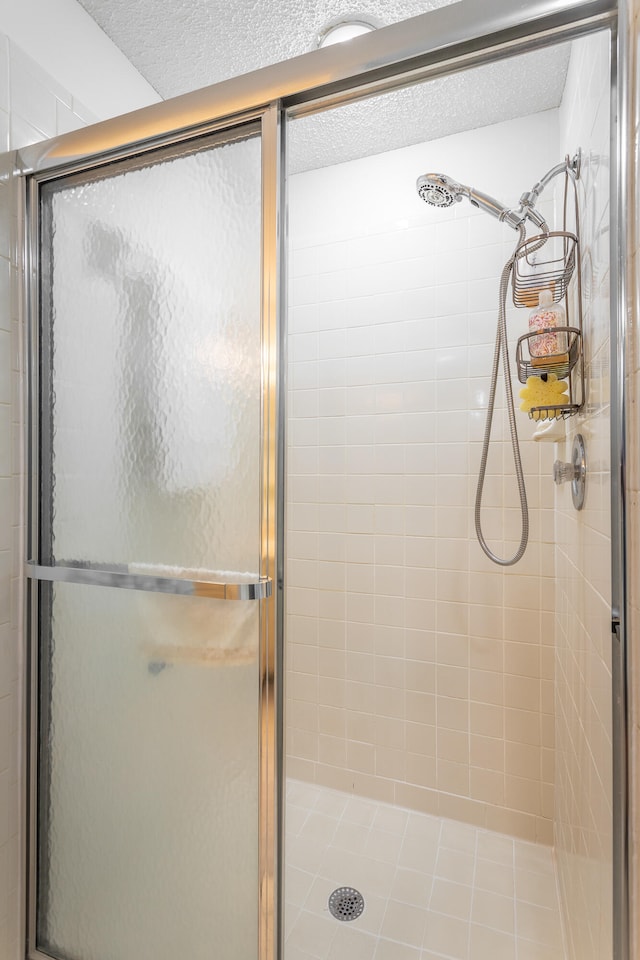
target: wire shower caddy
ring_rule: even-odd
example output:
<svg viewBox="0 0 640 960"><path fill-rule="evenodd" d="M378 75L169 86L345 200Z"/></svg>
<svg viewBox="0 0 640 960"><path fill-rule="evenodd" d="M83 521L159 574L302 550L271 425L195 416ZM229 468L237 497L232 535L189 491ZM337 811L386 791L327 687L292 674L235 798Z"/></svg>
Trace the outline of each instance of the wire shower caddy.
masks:
<svg viewBox="0 0 640 960"><path fill-rule="evenodd" d="M552 373L560 380L568 380L568 393L559 404L533 407L529 410L529 418L536 420L566 419L577 414L583 407L585 400L585 382L583 352L582 276L578 198L576 180L566 170L563 203L563 229L533 236L525 240L517 247L512 278L514 306L534 308L539 305L541 291L549 291L553 303L564 303L566 325L546 328L543 333L557 336L557 342L565 344L561 352L536 357L531 351L532 341L541 336L541 331L528 332L518 339L516 349L516 364L519 381L526 384L528 376L537 376L544 380ZM567 231L567 215L569 180L573 183L574 199L575 232ZM572 326L569 289L574 271L576 275L575 322Z"/></svg>

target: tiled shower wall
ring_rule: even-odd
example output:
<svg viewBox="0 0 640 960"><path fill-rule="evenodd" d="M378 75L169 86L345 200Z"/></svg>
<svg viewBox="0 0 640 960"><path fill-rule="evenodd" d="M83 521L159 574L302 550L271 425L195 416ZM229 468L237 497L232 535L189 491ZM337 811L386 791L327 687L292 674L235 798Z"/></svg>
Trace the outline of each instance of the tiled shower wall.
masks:
<svg viewBox="0 0 640 960"><path fill-rule="evenodd" d="M18 587L21 530L19 524L21 492L20 463L20 391L21 347L16 308L17 302L16 224L11 218L8 158L0 171L0 958L10 960L19 957L20 907L18 893L20 861L18 828L19 788L18 766L20 693L18 684L19 668L18 630L20 617L20 601ZM86 109L4 35L0 33L0 153L79 127L92 119Z"/></svg>
<svg viewBox="0 0 640 960"><path fill-rule="evenodd" d="M426 170L441 170L512 203L559 159L557 111L548 112L291 178L289 203L291 264L289 336L288 655L287 754L291 776L547 842L552 838L554 750L554 599L553 444L532 442L533 426L524 413L517 414L531 511L531 538L525 559L513 568L496 567L481 554L473 529L473 505L495 331L500 269L514 247L514 232L464 203L440 212L421 203L415 191L415 178ZM488 536L498 553L512 555L519 539L519 515L509 443L495 442L490 456L484 517ZM511 349L527 325L527 312L510 309ZM497 439L505 441L504 424L498 417Z"/></svg>
<svg viewBox="0 0 640 960"><path fill-rule="evenodd" d="M585 153L580 186L587 397L584 415L569 421L566 444L558 445L559 459L570 461L574 434L581 433L585 440L588 475L585 508L579 513L574 510L568 485L557 490L556 501L557 548L556 553L557 600L556 613L556 773L555 842L570 960L607 960L611 955L612 933L611 899L612 871L611 613L609 335L609 170L609 39L604 33L574 43L560 117L563 151L572 152L580 145Z"/></svg>

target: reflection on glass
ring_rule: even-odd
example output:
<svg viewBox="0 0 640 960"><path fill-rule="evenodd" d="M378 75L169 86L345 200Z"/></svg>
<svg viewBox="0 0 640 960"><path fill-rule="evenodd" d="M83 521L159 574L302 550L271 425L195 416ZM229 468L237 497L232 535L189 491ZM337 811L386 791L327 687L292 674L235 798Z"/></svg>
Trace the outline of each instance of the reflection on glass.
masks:
<svg viewBox="0 0 640 960"><path fill-rule="evenodd" d="M46 189L43 204L43 301L51 328L50 399L53 450L52 477L53 553L56 560L161 563L195 569L258 571L260 389L260 244L261 210L260 140L250 138L88 183Z"/></svg>
<svg viewBox="0 0 640 960"><path fill-rule="evenodd" d="M254 135L136 169L112 168L100 179L77 178L44 186L42 206L42 505L43 562L113 564L141 574L228 580L259 572L261 453L261 146ZM40 740L38 798L38 948L67 960L95 960L248 958L257 956L258 878L259 602L213 600L43 581L40 589Z"/></svg>

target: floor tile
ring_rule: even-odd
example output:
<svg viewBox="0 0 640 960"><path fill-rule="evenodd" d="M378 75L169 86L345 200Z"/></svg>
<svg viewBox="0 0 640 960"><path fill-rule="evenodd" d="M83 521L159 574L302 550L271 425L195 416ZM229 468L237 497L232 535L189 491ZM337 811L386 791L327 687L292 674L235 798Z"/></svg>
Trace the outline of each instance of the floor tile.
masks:
<svg viewBox="0 0 640 960"><path fill-rule="evenodd" d="M468 884L472 884L474 873L474 858L471 854L441 847L438 853L435 870L435 876L459 883Z"/></svg>
<svg viewBox="0 0 640 960"><path fill-rule="evenodd" d="M552 849L472 826L297 781L287 782L285 901L285 960L564 960ZM328 907L329 894L339 886L353 886L363 894L366 908L357 920L342 922L331 916Z"/></svg>
<svg viewBox="0 0 640 960"><path fill-rule="evenodd" d="M427 915L427 911L422 908L392 900L390 900L387 907L383 921L381 932L385 938L398 941L416 947L422 947Z"/></svg>
<svg viewBox="0 0 640 960"><path fill-rule="evenodd" d="M401 834L389 833L381 830L377 831L372 827L365 849L365 853L373 859L384 861L395 866L398 861L401 848L403 844L403 838Z"/></svg>
<svg viewBox="0 0 640 960"><path fill-rule="evenodd" d="M300 869L288 863L285 869L285 886L287 894L287 903L295 906L302 907L308 895L314 880L314 875Z"/></svg>
<svg viewBox="0 0 640 960"><path fill-rule="evenodd" d="M484 890L505 896L513 897L515 892L514 871L511 866L488 860L477 858L474 877L474 884L476 888Z"/></svg>
<svg viewBox="0 0 640 960"><path fill-rule="evenodd" d="M518 935L526 939L556 947L561 941L561 932L558 911L538 906L534 904L519 902L516 908L516 922Z"/></svg>
<svg viewBox="0 0 640 960"><path fill-rule="evenodd" d="M380 938L378 944L376 952L374 956L374 960L422 960L421 952L419 949L382 938Z"/></svg>
<svg viewBox="0 0 640 960"><path fill-rule="evenodd" d="M377 945L377 937L355 929L347 928L339 930L331 944L326 960L373 960Z"/></svg>
<svg viewBox="0 0 640 960"><path fill-rule="evenodd" d="M424 947L435 952L439 952L456 960L467 960L468 956L469 930L469 925L467 921L452 917L430 912L425 931Z"/></svg>
<svg viewBox="0 0 640 960"><path fill-rule="evenodd" d="M396 872L392 883L391 894L393 899L400 900L427 909L430 901L433 882L433 876L424 873L399 867Z"/></svg>
<svg viewBox="0 0 640 960"><path fill-rule="evenodd" d="M470 939L469 960L516 960L517 954L516 939L513 934L508 934L476 924L471 924Z"/></svg>
<svg viewBox="0 0 640 960"><path fill-rule="evenodd" d="M431 913L439 913L468 921L471 913L472 889L471 885L461 884L436 877L433 884L433 889L429 907Z"/></svg>
<svg viewBox="0 0 640 960"><path fill-rule="evenodd" d="M516 894L519 900L552 909L556 908L557 900L557 894L555 883L550 883L547 875L526 870L515 870L515 882Z"/></svg>

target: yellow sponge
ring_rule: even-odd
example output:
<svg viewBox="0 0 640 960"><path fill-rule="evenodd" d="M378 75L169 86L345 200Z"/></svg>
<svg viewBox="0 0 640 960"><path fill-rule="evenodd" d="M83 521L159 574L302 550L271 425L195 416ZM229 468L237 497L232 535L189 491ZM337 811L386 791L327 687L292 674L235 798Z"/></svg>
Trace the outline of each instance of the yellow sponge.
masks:
<svg viewBox="0 0 640 960"><path fill-rule="evenodd" d="M528 412L535 407L547 407L562 404L567 398L568 382L558 380L555 374L549 373L545 383L540 376L531 376L527 378L526 386L521 389L519 395L522 400L520 407L522 411ZM546 419L545 411L533 411L532 418L536 420L541 419Z"/></svg>

